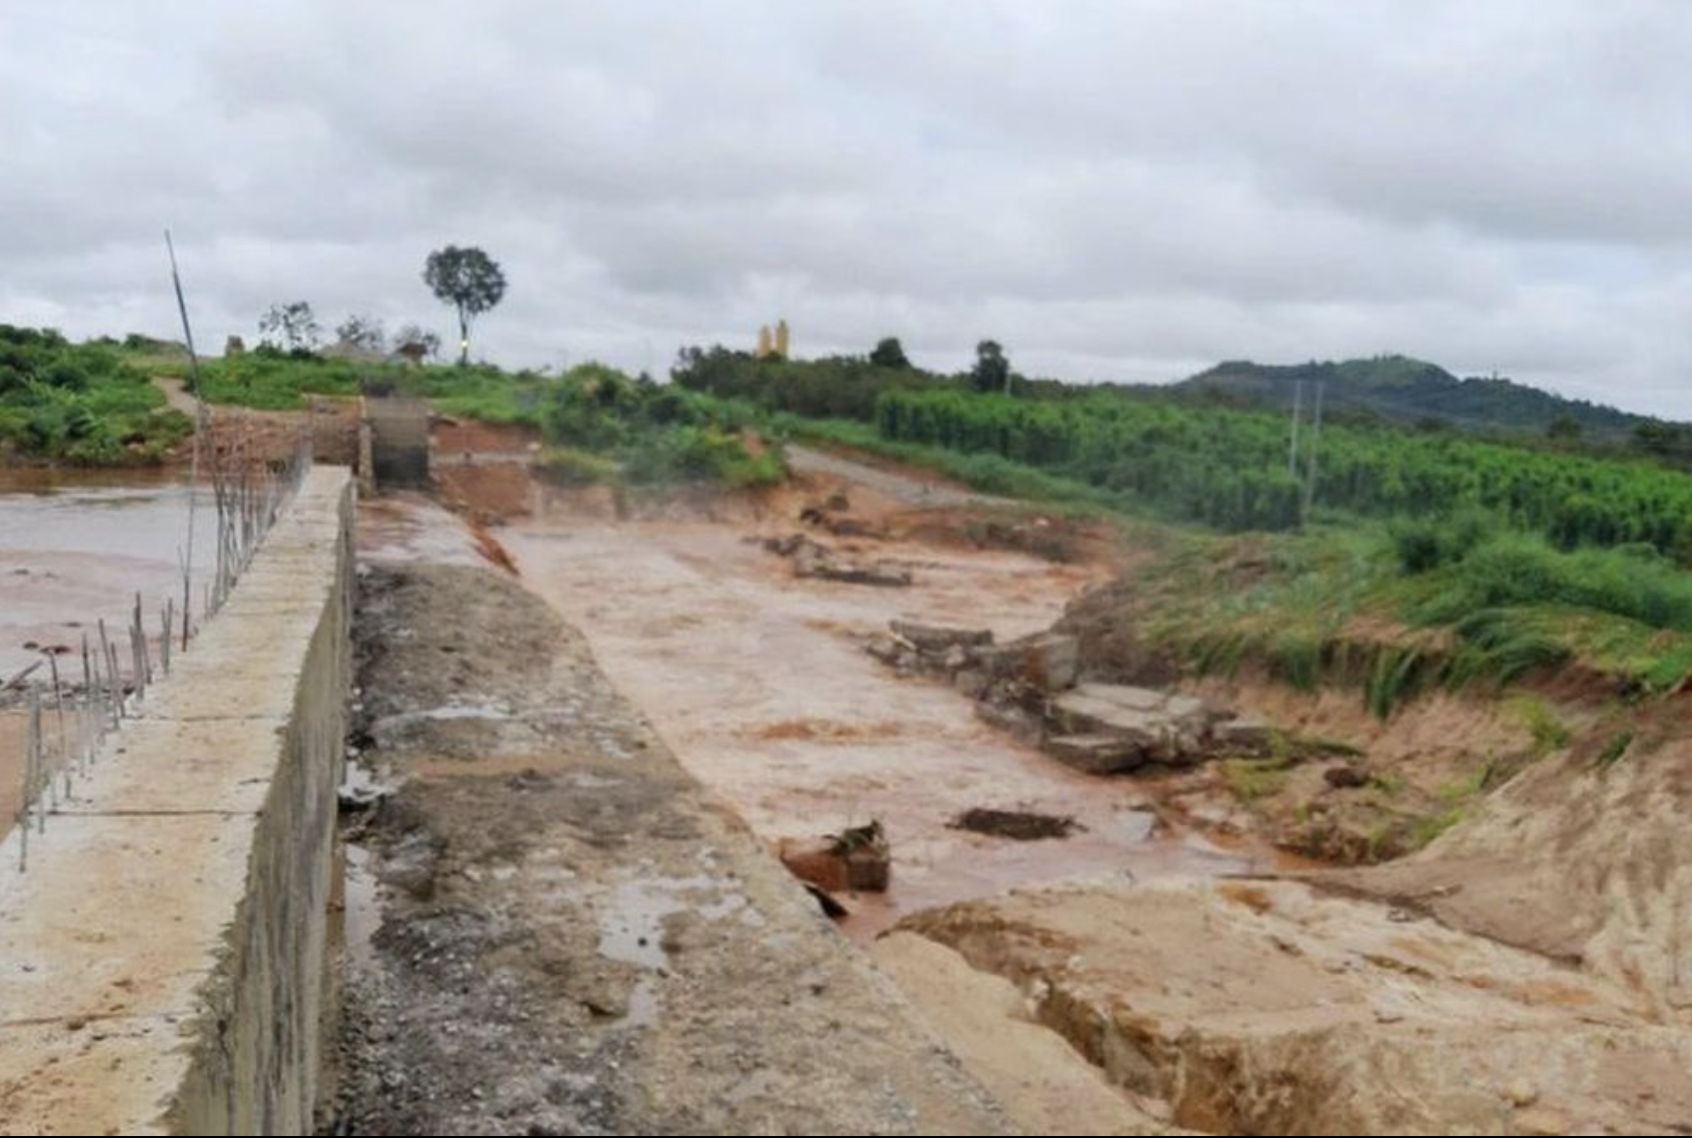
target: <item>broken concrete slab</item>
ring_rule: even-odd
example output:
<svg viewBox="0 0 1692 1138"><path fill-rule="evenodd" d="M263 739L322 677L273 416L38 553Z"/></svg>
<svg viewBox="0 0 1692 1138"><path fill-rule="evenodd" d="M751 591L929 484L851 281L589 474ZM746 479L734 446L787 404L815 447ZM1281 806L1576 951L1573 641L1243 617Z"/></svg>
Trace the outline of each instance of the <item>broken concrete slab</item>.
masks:
<svg viewBox="0 0 1692 1138"><path fill-rule="evenodd" d="M1047 718L1051 729L1062 736L1101 736L1115 739L1135 757L1124 761L1130 766L1146 762L1177 764L1195 762L1209 754L1211 726L1220 716L1201 701L1192 697L1134 686L1086 683L1052 700ZM1085 764L1082 769L1107 761L1108 750L1090 746L1081 749L1067 748L1069 759Z"/></svg>
<svg viewBox="0 0 1692 1138"><path fill-rule="evenodd" d="M780 538L765 538L762 543L765 550L792 560L796 577L833 580L848 583L887 587L905 587L912 584L912 576L909 570L881 561L863 562L852 560L800 533Z"/></svg>
<svg viewBox="0 0 1692 1138"><path fill-rule="evenodd" d="M1212 725L1211 732L1216 749L1221 752L1238 755L1263 756L1269 753L1274 736L1274 729L1267 723L1254 717L1233 717Z"/></svg>
<svg viewBox="0 0 1692 1138"><path fill-rule="evenodd" d="M795 575L804 578L817 578L853 584L860 584L883 587L909 587L912 583L912 575L908 570L892 567L880 562L862 563L836 560L831 558L805 559L795 557Z"/></svg>
<svg viewBox="0 0 1692 1138"><path fill-rule="evenodd" d="M1091 774L1103 775L1121 773L1137 768L1146 761L1145 749L1130 742L1115 734L1052 735L1043 741L1042 748L1049 754L1075 769Z"/></svg>
<svg viewBox="0 0 1692 1138"><path fill-rule="evenodd" d="M933 625L903 620L892 620L889 625L892 632L908 641L921 652L944 652L953 647L976 648L990 646L994 640L993 631L986 629L971 629Z"/></svg>
<svg viewBox="0 0 1692 1138"><path fill-rule="evenodd" d="M1015 653L1021 679L1039 689L1048 693L1061 691L1074 686L1079 675L1079 640L1074 636L1047 632L1024 638L1006 647Z"/></svg>

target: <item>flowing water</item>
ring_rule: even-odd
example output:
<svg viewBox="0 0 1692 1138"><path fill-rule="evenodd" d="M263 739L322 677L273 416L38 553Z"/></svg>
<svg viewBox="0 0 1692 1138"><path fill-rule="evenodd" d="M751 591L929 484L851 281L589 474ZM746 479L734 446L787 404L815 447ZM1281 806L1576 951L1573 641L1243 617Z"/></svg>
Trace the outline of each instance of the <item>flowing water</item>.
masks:
<svg viewBox="0 0 1692 1138"><path fill-rule="evenodd" d="M605 672L643 709L687 769L718 792L768 841L814 836L877 819L890 834L894 855L893 885L884 897L856 897L847 932L866 938L915 909L1063 878L1230 872L1250 867L1250 851L1225 851L1195 836L1152 835L1145 802L1130 782L1082 775L976 719L969 699L933 680L901 679L863 652L853 635L884 628L892 617L991 628L1002 641L1046 627L1094 574L1013 554L887 542L875 552L912 563L917 583L910 589L884 589L793 578L789 565L745 540L745 531L733 525L683 522L597 523L577 520L532 523L500 531L526 582L587 635ZM1064 840L1016 842L959 831L950 822L971 807L1030 810L1074 819L1082 828Z"/></svg>

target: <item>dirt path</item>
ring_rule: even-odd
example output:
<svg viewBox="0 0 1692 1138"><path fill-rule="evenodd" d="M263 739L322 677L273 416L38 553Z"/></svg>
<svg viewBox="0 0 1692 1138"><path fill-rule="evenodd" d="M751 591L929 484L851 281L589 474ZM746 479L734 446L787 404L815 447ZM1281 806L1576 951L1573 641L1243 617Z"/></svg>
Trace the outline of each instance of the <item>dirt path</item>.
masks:
<svg viewBox="0 0 1692 1138"><path fill-rule="evenodd" d="M974 505L1010 506L1017 504L1010 500L981 494L959 487L937 474L926 479L795 444L788 444L785 449L790 468L800 474L825 475L865 487L914 507L950 507Z"/></svg>
<svg viewBox="0 0 1692 1138"><path fill-rule="evenodd" d="M193 395L186 390L186 385L183 380L172 377L155 377L151 381L164 394L170 407L192 418L197 418L199 404Z"/></svg>

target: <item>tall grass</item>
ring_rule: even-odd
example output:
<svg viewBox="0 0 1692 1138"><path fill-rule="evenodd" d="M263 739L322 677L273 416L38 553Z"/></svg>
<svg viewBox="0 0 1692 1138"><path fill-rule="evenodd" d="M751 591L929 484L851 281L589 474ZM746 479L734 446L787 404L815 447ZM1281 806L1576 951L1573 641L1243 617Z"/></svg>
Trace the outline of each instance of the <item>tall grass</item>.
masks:
<svg viewBox="0 0 1692 1138"><path fill-rule="evenodd" d="M1692 575L1648 548L1585 549L1565 554L1535 536L1505 534L1485 542L1447 570L1440 593L1419 606L1414 615L1425 623L1455 623L1485 610L1508 606L1555 605L1598 611L1635 620L1654 628L1692 631Z"/></svg>

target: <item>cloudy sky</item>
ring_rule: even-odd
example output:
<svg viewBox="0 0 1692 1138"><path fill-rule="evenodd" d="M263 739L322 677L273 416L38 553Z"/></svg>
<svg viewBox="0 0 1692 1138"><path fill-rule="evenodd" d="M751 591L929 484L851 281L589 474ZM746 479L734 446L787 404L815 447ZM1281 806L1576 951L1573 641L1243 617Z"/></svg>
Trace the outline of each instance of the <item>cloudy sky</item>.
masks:
<svg viewBox="0 0 1692 1138"><path fill-rule="evenodd" d="M751 345L758 324L787 316L797 354L866 350L880 335L899 335L918 363L962 367L979 338L999 338L1020 370L1078 380L1168 381L1227 357L1285 362L1397 351L1644 411L1692 418L1692 5L1676 2L1211 2L1207 0L742 0L178 2L83 1L0 7L0 321L55 325L74 335L175 330L160 231L174 229L200 341L215 348L274 301L308 298L328 324L354 310L451 329L419 277L427 251L445 243L479 244L504 265L511 289L478 330L476 352L503 363L556 365L592 357L660 372L687 341Z"/></svg>

